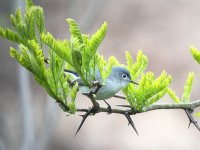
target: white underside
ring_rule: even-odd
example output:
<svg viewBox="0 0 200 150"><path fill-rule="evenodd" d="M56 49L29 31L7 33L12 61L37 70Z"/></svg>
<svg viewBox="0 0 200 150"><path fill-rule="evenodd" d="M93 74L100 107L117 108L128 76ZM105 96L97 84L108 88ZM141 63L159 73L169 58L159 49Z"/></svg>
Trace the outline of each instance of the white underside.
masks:
<svg viewBox="0 0 200 150"><path fill-rule="evenodd" d="M124 87L126 85L120 85L122 84L112 82L112 83L107 82L106 85L102 86L98 91L96 94L95 99L98 100L104 100L112 97ZM80 86L79 89L81 93L89 93L89 89L90 90L88 87L84 86Z"/></svg>

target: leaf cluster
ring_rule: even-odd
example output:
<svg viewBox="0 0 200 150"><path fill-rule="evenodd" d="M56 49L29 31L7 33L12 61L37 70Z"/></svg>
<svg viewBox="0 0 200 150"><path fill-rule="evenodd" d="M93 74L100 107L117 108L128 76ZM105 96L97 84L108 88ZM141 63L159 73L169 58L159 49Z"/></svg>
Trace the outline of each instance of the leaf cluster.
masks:
<svg viewBox="0 0 200 150"><path fill-rule="evenodd" d="M13 29L4 28L0 27L0 36L18 44L19 48L18 50L12 46L10 49L10 55L16 59L19 63L33 74L37 82L46 90L48 94L61 104L64 111L68 111L74 114L75 110L75 98L77 91L77 85L70 89L68 81L69 77L65 76L63 71L64 67L64 60L60 57L53 51L51 47L48 49L49 66L46 66L44 61L45 59L43 49L44 51L43 45L44 43L42 39L42 35L46 33L43 10L40 6L34 6L31 0L26 0L26 11L24 17L22 17L21 9L17 9L15 15L11 15L10 19L13 27Z"/></svg>
<svg viewBox="0 0 200 150"><path fill-rule="evenodd" d="M164 70L158 78L155 78L155 75L151 72L143 73L145 69L147 66L148 60L146 56L141 52L143 51L139 51L137 55L137 60L133 64L133 60L129 52L126 53L127 63L128 68L130 71L132 79L137 79L140 75L141 77L138 87L132 84L131 84L124 89L123 91L126 96L127 99L131 106L135 110L143 111L142 110L142 109L149 106L157 101L165 95L168 87L171 82L171 77L172 76L168 75Z"/></svg>
<svg viewBox="0 0 200 150"><path fill-rule="evenodd" d="M120 64L114 56L111 56L107 61L97 51L107 32L107 24L105 21L100 28L91 36L81 33L78 23L71 19L66 20L69 26L69 31L71 35L70 39L58 40L50 33L46 31L43 10L40 6L35 6L31 0L26 0L26 10L24 16L22 16L21 9L17 9L14 15L9 16L14 29L0 27L0 36L18 44L19 50L13 47L10 48L10 55L16 59L19 63L33 74L37 82L46 90L48 94L61 104L63 110L72 113L76 113L76 105L75 101L78 89L78 85L77 83L72 87L70 87L69 82L73 79L64 73L64 69L68 69L78 73L84 85L88 86L88 88L92 88L92 82L95 81L95 71L98 69L101 75L103 83L104 84L111 71L113 66L125 66L130 72L132 80L136 80L139 81L139 85L129 84L123 91L130 106L136 110L141 111L161 99L167 92L173 100L177 103L183 102L188 103L190 99L191 88L194 75L193 72L189 74L188 79L184 88L184 93L181 100L178 98L173 90L169 88L169 84L171 83L172 77L164 71L157 77L151 72L144 73L148 63L148 59L141 50L139 50L135 61L134 60L129 52L127 50L126 55L127 65ZM199 51L192 47L191 52L196 61L200 64L200 55ZM45 65L45 59L47 56L49 65ZM45 57L44 53L48 55ZM48 50L45 50L46 46Z"/></svg>
<svg viewBox="0 0 200 150"><path fill-rule="evenodd" d="M88 35L82 34L81 35L80 29L77 23L72 19L67 19L67 23L68 22L71 35L71 37L69 41L67 40L61 41L54 38L50 33L42 34L42 39L45 43L47 45L52 48L53 51L64 60L67 64L68 69L72 70L78 73L80 77L83 81L83 83L89 87L91 87L91 82L95 80L95 69L100 60L101 59L96 59L98 58L97 49L105 36L107 30L107 26L106 22L104 22L100 29L94 34L93 34L91 38L90 39Z"/></svg>

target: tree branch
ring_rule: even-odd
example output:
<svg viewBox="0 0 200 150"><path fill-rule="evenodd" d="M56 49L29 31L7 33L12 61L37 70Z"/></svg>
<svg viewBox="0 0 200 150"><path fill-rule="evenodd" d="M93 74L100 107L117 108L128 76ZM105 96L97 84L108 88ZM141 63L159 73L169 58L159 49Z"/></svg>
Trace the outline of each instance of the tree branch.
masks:
<svg viewBox="0 0 200 150"><path fill-rule="evenodd" d="M141 112L145 112L153 110L162 109L182 109L186 110L184 109L190 110L194 110L195 108L200 106L200 100L198 100L188 103L172 104L155 104L148 107L142 110L144 111Z"/></svg>
<svg viewBox="0 0 200 150"><path fill-rule="evenodd" d="M154 104L139 111L140 110L135 110L129 105L117 105L128 109L129 110L113 108L107 107L109 108L100 107L96 100L95 101L94 94L101 88L101 84L97 81L94 81L92 84L91 91L90 89L89 93L82 93L82 94L87 96L91 101L93 105L93 107L91 108L76 108L77 112L83 112L86 114L80 116L82 116L83 117L81 122L77 130L75 135L77 135L77 134L81 128L88 116L93 115L104 112L108 114L112 114L111 113L115 114L119 114L123 115L127 118L129 125L130 123L132 127L135 131L138 134L137 130L130 116L138 113L142 113L155 110L162 109L181 109L185 110L185 112L189 120L189 128L191 123L193 123L196 128L200 131L200 128L197 122L198 121L195 121L192 115L192 113L196 107L200 107L200 100L198 100L188 103L182 103L176 104L178 103L172 104ZM69 109L69 107L64 103L60 100L56 100L57 103L66 111L70 110ZM126 97L117 94L113 96L113 97L121 99L126 99ZM49 61L48 58L45 58L44 60L48 65ZM69 81L68 81L70 85L73 82Z"/></svg>
<svg viewBox="0 0 200 150"><path fill-rule="evenodd" d="M86 112L85 116L84 114L83 116L83 120L82 120L76 133L76 135L82 126L86 118L91 114L101 113L103 112L109 114L111 113L116 114L121 114L125 116L137 134L138 134L137 130L130 116L130 115L134 115L138 113L142 113L155 110L164 109L180 109L185 110L185 111L190 122L189 123L189 127L192 122L199 131L200 131L200 128L197 122L198 121L195 121L192 115L192 111L193 112L195 108L200 107L200 100L196 100L196 101L185 104L186 103L176 104L155 104L143 109L144 110L138 111L134 110L128 105L121 105L130 108L128 110L112 108L110 112L110 110L109 108L97 107L95 109L91 108L86 109L78 108L77 107L77 112ZM121 98L121 96L117 96L117 98ZM91 113L88 113L89 112Z"/></svg>
<svg viewBox="0 0 200 150"><path fill-rule="evenodd" d="M186 104L185 103L175 104L155 104L143 109L142 111L138 111L130 109L129 111L131 112L130 115L133 115L138 113L142 113L155 110L162 109L181 109L185 110L185 109L189 110L193 110L198 107L200 107L200 100L196 100L198 101L191 102ZM123 113L127 111L128 110L118 109L112 108L112 113L119 114L125 114ZM109 109L108 108L98 107L100 108L96 108L98 109L98 113L103 112L108 113L109 111ZM88 111L88 109L84 109L78 108L77 111L80 112L84 112ZM129 105L126 106L130 107Z"/></svg>

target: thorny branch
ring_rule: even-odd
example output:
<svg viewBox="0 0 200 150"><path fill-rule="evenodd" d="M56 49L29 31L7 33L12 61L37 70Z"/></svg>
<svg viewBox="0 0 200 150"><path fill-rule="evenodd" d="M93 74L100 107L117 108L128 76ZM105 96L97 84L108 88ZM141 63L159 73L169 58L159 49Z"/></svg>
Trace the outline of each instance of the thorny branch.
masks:
<svg viewBox="0 0 200 150"><path fill-rule="evenodd" d="M150 111L162 109L180 109L184 110L189 120L189 124L188 128L190 127L191 123L200 131L200 127L197 122L192 115L193 112L195 108L200 107L200 100L198 100L191 102L187 103L171 104L154 104L148 107L144 108L140 111L135 110L128 105L116 105L123 107L128 108L128 110L112 108L111 107L103 108L105 107L100 107L98 103L96 101L94 97L94 95L101 87L100 83L98 81L94 81L92 84L92 87L89 93L83 93L83 95L86 95L91 101L94 107L85 109L86 108L76 108L77 112L85 112L85 114L79 116L82 116L82 120L77 130L75 135L77 135L77 134L81 128L88 116L98 114L96 113L101 113L103 112L109 114L113 113L114 114L119 114L123 115L127 118L128 122L128 124L130 124L137 134L138 136L138 133L133 121L130 116L133 115ZM56 101L64 110L68 111L69 109L69 107L64 103L60 100L56 100ZM124 96L118 95L113 96L113 97L121 99L126 99ZM48 59L43 60L48 64ZM70 82L71 84L71 81L67 81Z"/></svg>
<svg viewBox="0 0 200 150"><path fill-rule="evenodd" d="M195 120L192 115L192 111L193 112L195 108L200 107L200 100L196 100L198 101L191 102L187 104L157 104L151 105L151 106L146 108L141 111L136 111L130 108L130 106L128 110L113 108L111 108L111 112L111 113L115 114L119 114L124 115L127 119L129 124L131 124L131 125L137 134L138 134L137 130L130 116L133 115L150 111L161 109L180 109L185 110L186 113L188 118L189 118L189 128L191 123L195 125L195 126L200 132L200 128L198 124ZM78 108L77 107L77 112L84 112L87 114L82 115L83 118L76 133L77 136L77 134L81 128L86 119L89 115L95 115L96 113L100 113L104 112L105 113L110 114L110 109L98 106L100 107L96 107L92 106L94 107L86 109Z"/></svg>

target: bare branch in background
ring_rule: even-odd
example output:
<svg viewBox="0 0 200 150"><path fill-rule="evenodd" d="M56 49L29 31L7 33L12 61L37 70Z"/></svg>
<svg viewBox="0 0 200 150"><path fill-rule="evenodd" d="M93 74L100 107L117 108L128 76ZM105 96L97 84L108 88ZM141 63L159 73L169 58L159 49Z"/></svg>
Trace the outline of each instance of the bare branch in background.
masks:
<svg viewBox="0 0 200 150"><path fill-rule="evenodd" d="M22 150L33 149L34 149L35 133L34 126L34 122L33 109L31 105L31 92L29 75L27 71L19 64L18 63L19 69L19 73L18 78L19 76L19 81L20 97L22 110L23 120L23 128L22 126L23 133L23 137ZM22 11L24 11L24 1L22 0L17 0L15 4L15 8L13 9L16 9L20 7L22 8Z"/></svg>
<svg viewBox="0 0 200 150"><path fill-rule="evenodd" d="M44 121L42 123L41 132L39 132L38 140L37 140L35 144L37 145L37 150L45 150L47 147L48 143L50 140L52 136L52 132L55 130L53 130L55 126L54 126L56 122L57 110L56 112L57 108L56 106L53 102L51 98L47 95L46 94L47 99L46 104L46 108L43 110L45 110L44 115Z"/></svg>

